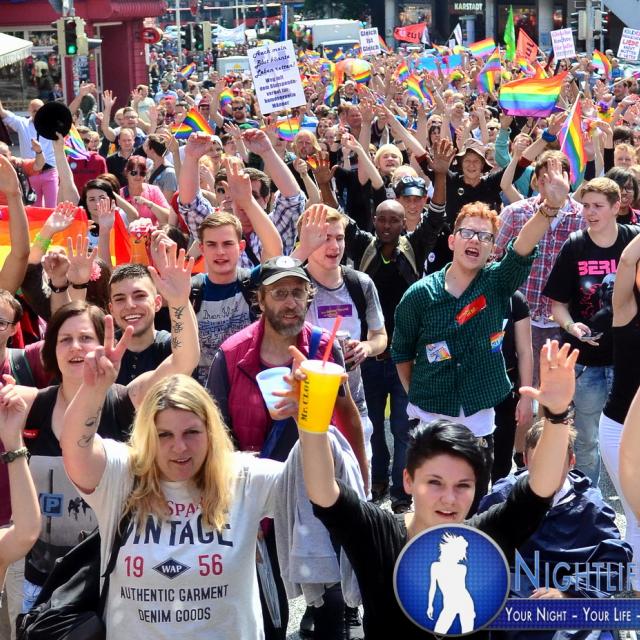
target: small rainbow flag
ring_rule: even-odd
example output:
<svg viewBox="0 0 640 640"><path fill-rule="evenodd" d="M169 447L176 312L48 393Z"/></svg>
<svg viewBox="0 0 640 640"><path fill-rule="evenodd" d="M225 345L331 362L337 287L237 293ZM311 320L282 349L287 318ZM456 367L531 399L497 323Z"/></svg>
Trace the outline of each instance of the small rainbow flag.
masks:
<svg viewBox="0 0 640 640"><path fill-rule="evenodd" d="M342 48L343 47L339 47L335 53L333 57L334 57L334 62L337 62L345 59L347 57L346 56Z"/></svg>
<svg viewBox="0 0 640 640"><path fill-rule="evenodd" d="M409 69L405 60L403 60L396 70L394 77L398 80L405 83L408 79L410 74Z"/></svg>
<svg viewBox="0 0 640 640"><path fill-rule="evenodd" d="M407 89L409 93L413 96L418 98L419 100L424 101L425 97L423 93L421 83L421 79L414 73L412 73L407 80Z"/></svg>
<svg viewBox="0 0 640 640"><path fill-rule="evenodd" d="M385 52L386 53L391 53L391 50L386 43L383 37L379 34L378 33L378 37L381 50Z"/></svg>
<svg viewBox="0 0 640 640"><path fill-rule="evenodd" d="M561 91L567 72L564 72L547 79L531 78L516 80L502 85L499 95L499 105L509 115L518 115L532 117L546 117L552 113Z"/></svg>
<svg viewBox="0 0 640 640"><path fill-rule="evenodd" d="M65 156L71 160L86 160L91 157L91 153L87 151L84 143L80 135L73 123L70 130L66 138L65 137L64 148Z"/></svg>
<svg viewBox="0 0 640 640"><path fill-rule="evenodd" d="M234 97L230 89L229 90L228 88L223 90L220 94L219 98L219 102L221 106L224 106L232 101L233 97Z"/></svg>
<svg viewBox="0 0 640 640"><path fill-rule="evenodd" d="M595 49L593 52L591 63L597 70L607 78L610 78L612 66L609 60L605 54Z"/></svg>
<svg viewBox="0 0 640 640"><path fill-rule="evenodd" d="M192 62L179 69L178 73L184 77L185 78L189 78L196 70L196 63Z"/></svg>
<svg viewBox="0 0 640 640"><path fill-rule="evenodd" d="M496 79L500 77L502 68L501 66L500 51L497 46L493 53L490 55L485 64L479 73L476 79L478 87L486 93L492 93L495 89Z"/></svg>
<svg viewBox="0 0 640 640"><path fill-rule="evenodd" d="M540 79L544 79L548 77L548 76L541 64L536 60L534 60L532 64L535 73L534 77Z"/></svg>
<svg viewBox="0 0 640 640"><path fill-rule="evenodd" d="M300 120L296 117L280 119L276 124L276 130L279 137L284 140L289 142L293 141L295 136L300 130Z"/></svg>
<svg viewBox="0 0 640 640"><path fill-rule="evenodd" d="M193 107L187 114L182 123L177 126L172 126L171 131L174 136L178 139L187 139L191 133L198 132L204 132L210 135L214 134L208 123L198 111Z"/></svg>
<svg viewBox="0 0 640 640"><path fill-rule="evenodd" d="M314 50L306 50L301 54L308 59L317 59L321 57L319 52L318 52Z"/></svg>
<svg viewBox="0 0 640 640"><path fill-rule="evenodd" d="M563 151L569 160L572 185L576 186L582 180L587 161L584 145L581 121L582 117L582 112L580 102L580 98L577 98L570 116L565 122L558 136L561 145L560 150Z"/></svg>
<svg viewBox="0 0 640 640"><path fill-rule="evenodd" d="M483 40L472 43L468 48L473 56L474 57L486 57L492 54L496 47L494 39L489 37Z"/></svg>

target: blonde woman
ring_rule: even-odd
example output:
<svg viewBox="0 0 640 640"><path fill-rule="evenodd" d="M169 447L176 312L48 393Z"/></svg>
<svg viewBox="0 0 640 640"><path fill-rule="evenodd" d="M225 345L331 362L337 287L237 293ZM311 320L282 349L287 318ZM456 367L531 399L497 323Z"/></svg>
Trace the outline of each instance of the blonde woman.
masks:
<svg viewBox="0 0 640 640"><path fill-rule="evenodd" d="M264 638L255 565L256 535L261 519L272 515L276 482L280 474L281 463L235 452L218 410L206 391L193 379L185 375L174 375L151 387L139 408L128 445L99 437L93 427L95 399L102 398L117 376L118 360L100 348L85 359L84 382L65 414L62 439L66 472L96 514L102 539L101 562L104 571L117 527L124 513L131 514L131 524L123 534L123 540L110 581L105 618L108 639L127 637L166 639Z"/></svg>

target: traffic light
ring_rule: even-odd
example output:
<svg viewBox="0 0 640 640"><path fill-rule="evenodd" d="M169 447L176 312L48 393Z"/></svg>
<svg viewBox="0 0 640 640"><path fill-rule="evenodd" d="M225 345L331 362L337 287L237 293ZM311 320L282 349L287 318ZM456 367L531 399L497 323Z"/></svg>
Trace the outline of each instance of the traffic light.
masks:
<svg viewBox="0 0 640 640"><path fill-rule="evenodd" d="M79 17L75 17L76 24L77 46L77 55L84 56L89 56L89 42L87 36L85 32L85 20Z"/></svg>
<svg viewBox="0 0 640 640"><path fill-rule="evenodd" d="M77 24L75 18L66 18L64 21L64 42L65 40L64 54L70 56L77 56L78 50Z"/></svg>
<svg viewBox="0 0 640 640"><path fill-rule="evenodd" d="M204 46L204 38L203 25L200 23L192 23L189 25L191 28L191 38L193 46L193 51L203 51L205 47Z"/></svg>
<svg viewBox="0 0 640 640"><path fill-rule="evenodd" d="M54 50L60 55L64 55L65 49L65 29L64 25L65 23L64 18L58 18L56 21L51 23L51 25L56 31L55 35L53 36L57 43L54 47Z"/></svg>
<svg viewBox="0 0 640 640"><path fill-rule="evenodd" d="M587 15L585 10L580 10L571 14L571 21L570 26L577 40L585 40L587 32Z"/></svg>
<svg viewBox="0 0 640 640"><path fill-rule="evenodd" d="M604 34L606 35L608 31L608 24L609 14L607 10L596 9L594 12L594 25L593 29L595 35Z"/></svg>
<svg viewBox="0 0 640 640"><path fill-rule="evenodd" d="M190 25L181 25L180 30L180 43L182 48L190 51L193 47L193 43L192 41Z"/></svg>

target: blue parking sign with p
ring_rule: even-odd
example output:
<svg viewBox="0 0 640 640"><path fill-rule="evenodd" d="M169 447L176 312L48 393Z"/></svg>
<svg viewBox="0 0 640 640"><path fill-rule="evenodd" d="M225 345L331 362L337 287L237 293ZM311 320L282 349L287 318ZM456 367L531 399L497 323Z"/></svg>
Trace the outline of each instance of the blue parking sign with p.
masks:
<svg viewBox="0 0 640 640"><path fill-rule="evenodd" d="M41 493L39 496L40 507L43 516L48 517L61 517L63 514L63 510L64 494L56 493Z"/></svg>

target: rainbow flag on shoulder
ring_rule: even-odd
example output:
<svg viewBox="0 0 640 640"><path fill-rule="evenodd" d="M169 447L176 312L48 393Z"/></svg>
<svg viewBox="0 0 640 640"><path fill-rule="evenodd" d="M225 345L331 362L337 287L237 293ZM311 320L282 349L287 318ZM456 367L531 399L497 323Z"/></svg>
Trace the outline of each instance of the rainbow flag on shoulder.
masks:
<svg viewBox="0 0 640 640"><path fill-rule="evenodd" d="M502 85L499 95L499 105L508 115L534 117L546 117L551 114L555 107L563 85L564 80L568 72L567 71L549 78L531 78L515 80Z"/></svg>
<svg viewBox="0 0 640 640"><path fill-rule="evenodd" d="M488 37L480 41L475 42L471 44L468 48L473 56L474 57L482 57L482 58L490 56L496 48L496 43L492 37Z"/></svg>

